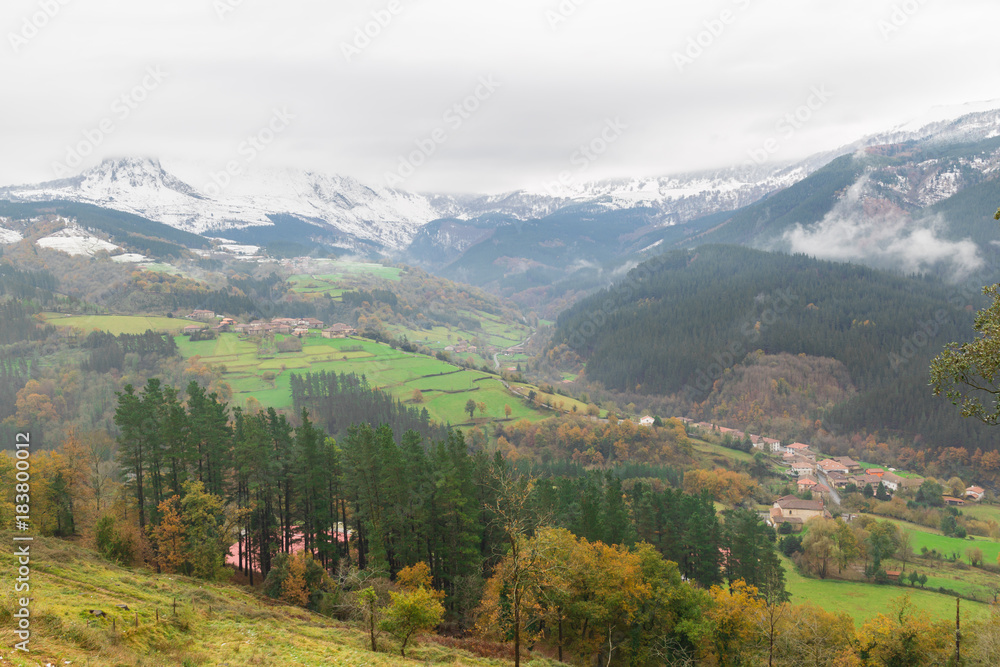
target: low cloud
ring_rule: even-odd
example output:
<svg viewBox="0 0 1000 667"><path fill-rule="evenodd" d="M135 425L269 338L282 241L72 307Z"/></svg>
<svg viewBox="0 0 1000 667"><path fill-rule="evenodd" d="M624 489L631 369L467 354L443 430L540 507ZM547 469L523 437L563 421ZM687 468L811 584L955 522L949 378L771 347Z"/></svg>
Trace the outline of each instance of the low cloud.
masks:
<svg viewBox="0 0 1000 667"><path fill-rule="evenodd" d="M978 247L971 239L949 240L946 235L947 223L941 215L914 220L906 213L882 200L865 196L868 183L867 178L861 178L820 222L806 226L797 224L782 235L784 249L828 260L861 263L879 268L900 270L910 273L939 269L947 271L954 280L960 280L985 264Z"/></svg>

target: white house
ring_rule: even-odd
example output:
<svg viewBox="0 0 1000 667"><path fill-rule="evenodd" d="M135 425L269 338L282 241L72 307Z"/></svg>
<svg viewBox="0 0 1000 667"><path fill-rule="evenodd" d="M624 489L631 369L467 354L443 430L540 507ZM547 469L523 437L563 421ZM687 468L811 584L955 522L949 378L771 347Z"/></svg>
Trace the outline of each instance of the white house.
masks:
<svg viewBox="0 0 1000 667"><path fill-rule="evenodd" d="M654 417L647 415L640 418L640 425L652 426L655 421Z"/></svg>
<svg viewBox="0 0 1000 667"><path fill-rule="evenodd" d="M791 473L796 476L811 475L815 473L816 469L815 463L806 459L798 459L792 462L790 470Z"/></svg>
<svg viewBox="0 0 1000 667"><path fill-rule="evenodd" d="M763 437L762 439L763 443L763 447L772 453L783 453L786 451L779 440L771 438Z"/></svg>

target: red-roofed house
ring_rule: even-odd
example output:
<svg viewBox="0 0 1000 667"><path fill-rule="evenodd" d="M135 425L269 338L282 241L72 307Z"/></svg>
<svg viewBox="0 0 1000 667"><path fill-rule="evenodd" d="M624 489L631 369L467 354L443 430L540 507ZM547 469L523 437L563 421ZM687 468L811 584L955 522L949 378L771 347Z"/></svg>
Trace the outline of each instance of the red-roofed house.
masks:
<svg viewBox="0 0 1000 667"><path fill-rule="evenodd" d="M304 534L300 531L298 526L291 526L292 533L289 551L293 554L301 553L304 549ZM235 568L239 568L240 543L236 543L231 546L226 557L226 564ZM341 543L349 542L352 531L343 532L338 523L338 528L329 534L331 538ZM255 560L252 565L254 572L260 574L259 564ZM245 560L250 556L244 555Z"/></svg>
<svg viewBox="0 0 1000 667"><path fill-rule="evenodd" d="M817 486L817 482L809 477L805 477L798 479L797 484L799 491L803 491L807 489L812 490Z"/></svg>
<svg viewBox="0 0 1000 667"><path fill-rule="evenodd" d="M833 459L825 459L818 462L817 467L826 473L835 472L841 473L846 475L850 472L848 467L841 463Z"/></svg>
<svg viewBox="0 0 1000 667"><path fill-rule="evenodd" d="M976 486L971 486L966 489L965 496L966 494L966 498L971 499L977 501L982 500L985 492L983 488Z"/></svg>

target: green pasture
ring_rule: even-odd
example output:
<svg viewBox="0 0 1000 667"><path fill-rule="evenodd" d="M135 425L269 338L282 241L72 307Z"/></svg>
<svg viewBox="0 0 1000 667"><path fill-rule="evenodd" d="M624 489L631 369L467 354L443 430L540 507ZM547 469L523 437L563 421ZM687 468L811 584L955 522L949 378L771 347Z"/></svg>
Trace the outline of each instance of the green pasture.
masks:
<svg viewBox="0 0 1000 667"><path fill-rule="evenodd" d="M551 416L550 410L528 408L525 401L507 391L496 377L483 372L462 369L432 357L395 350L386 345L363 339L329 339L310 337L303 340L303 350L295 352L279 352L265 358L258 358L257 347L251 339L241 339L236 333L223 333L216 340L192 342L188 337L177 336L180 353L189 358L197 355L204 364L225 367L223 376L233 389L235 403L240 404L253 397L264 405L279 408L291 408L290 374L322 371L364 374L371 386L383 389L403 401L411 401L415 388L424 394L423 405L435 420L457 424L470 422L465 406L470 398L488 405L485 418L476 411L475 422L505 419L504 405L510 405L513 419L526 418L535 421Z"/></svg>
<svg viewBox="0 0 1000 667"><path fill-rule="evenodd" d="M969 503L959 509L963 514L970 518L986 521L992 520L1000 524L1000 506L994 505Z"/></svg>
<svg viewBox="0 0 1000 667"><path fill-rule="evenodd" d="M792 596L791 603L796 604L811 602L830 612L846 611L859 625L881 613L890 614L890 601L905 594L909 595L914 606L924 610L936 619L953 619L955 612L955 597L940 593L927 589L890 585L878 585L869 583L807 577L799 573L790 560L782 557L785 568L786 588ZM981 618L989 613L989 605L963 600L961 606L963 621Z"/></svg>
<svg viewBox="0 0 1000 667"><path fill-rule="evenodd" d="M177 332L193 322L183 319L162 317L142 316L97 315L79 316L66 315L58 313L42 313L48 324L61 327L75 327L87 332L94 330L107 331L116 335L125 334L140 334L150 330L168 332Z"/></svg>

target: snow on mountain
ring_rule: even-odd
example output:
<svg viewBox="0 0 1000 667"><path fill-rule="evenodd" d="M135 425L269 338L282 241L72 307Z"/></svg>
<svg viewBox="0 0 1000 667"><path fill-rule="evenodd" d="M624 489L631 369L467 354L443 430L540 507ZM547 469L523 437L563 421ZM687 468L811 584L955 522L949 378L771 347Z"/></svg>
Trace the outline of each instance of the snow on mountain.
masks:
<svg viewBox="0 0 1000 667"><path fill-rule="evenodd" d="M23 239L23 237L18 231L0 227L0 245L4 245L16 243Z"/></svg>
<svg viewBox="0 0 1000 667"><path fill-rule="evenodd" d="M0 188L0 199L19 201L73 200L136 214L187 231L221 237L227 229L273 225L269 215L291 215L391 249L407 247L421 227L430 221L445 218L469 219L493 213L523 219L543 217L568 204L591 202L612 209L646 206L660 210L672 222L680 222L709 213L741 207L808 174L810 170L801 167L743 168L654 179L610 181L581 185L565 196L519 191L490 195L417 194L367 185L349 177L286 169L260 171L241 175L213 196L199 191L164 170L157 159L129 158L105 161L78 176L39 184Z"/></svg>
<svg viewBox="0 0 1000 667"><path fill-rule="evenodd" d="M40 201L60 199L89 203L135 214L195 233L218 232L228 229L272 224L269 214L289 214L389 247L403 247L421 225L440 216L424 197L390 189L368 187L351 178L287 170L263 171L240 177L214 197L203 194L166 172L157 160L141 158L108 160L76 177L39 184L0 189L0 197L18 201Z"/></svg>
<svg viewBox="0 0 1000 667"><path fill-rule="evenodd" d="M110 252L121 249L121 247L97 237L75 225L71 225L40 239L36 243L41 247L64 252L71 255L84 255L93 256L102 249Z"/></svg>
<svg viewBox="0 0 1000 667"><path fill-rule="evenodd" d="M955 108L939 109L911 122L793 164L747 164L730 168L657 177L616 179L576 184L557 192L522 190L489 195L419 194L364 184L350 177L287 169L253 171L233 178L226 188L196 189L166 171L157 160L142 158L111 159L75 177L38 184L0 188L0 198L16 201L43 201L59 199L88 203L141 216L206 236L224 237L226 229L274 225L270 216L291 215L316 225L318 234L324 229L393 251L407 247L426 223L447 218L489 220L491 215L522 220L544 217L567 205L587 204L604 209L652 208L660 214L662 224L677 224L717 212L738 209L797 182L839 156L876 146L908 142L975 141L1000 135L1000 100ZM936 174L923 187L927 201L939 200L960 186L949 173ZM982 170L997 168L997 162L988 155ZM12 232L0 229L0 240L15 239Z"/></svg>

